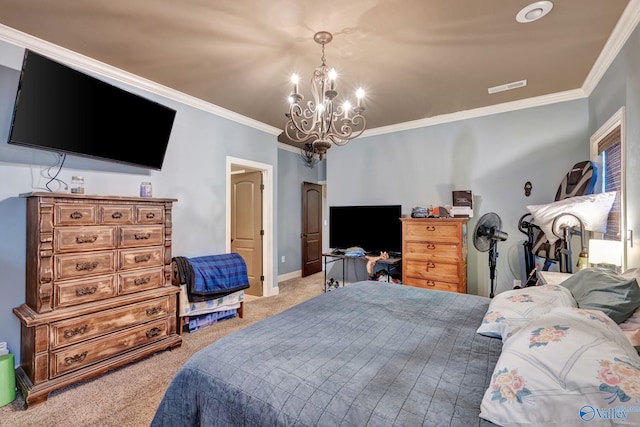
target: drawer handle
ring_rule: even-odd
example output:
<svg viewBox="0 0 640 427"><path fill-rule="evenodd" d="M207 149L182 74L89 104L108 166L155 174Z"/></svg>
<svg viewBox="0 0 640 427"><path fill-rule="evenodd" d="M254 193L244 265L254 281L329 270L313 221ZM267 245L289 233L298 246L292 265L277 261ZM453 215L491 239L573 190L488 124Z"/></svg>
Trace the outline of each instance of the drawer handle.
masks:
<svg viewBox="0 0 640 427"><path fill-rule="evenodd" d="M145 240L150 238L151 234L152 233L135 233L134 236L136 240Z"/></svg>
<svg viewBox="0 0 640 427"><path fill-rule="evenodd" d="M427 267L427 271L429 271L429 269L432 269L436 267L435 263L429 262L426 267Z"/></svg>
<svg viewBox="0 0 640 427"><path fill-rule="evenodd" d="M134 284L138 286L148 284L151 280L150 276L142 278L137 278L134 280Z"/></svg>
<svg viewBox="0 0 640 427"><path fill-rule="evenodd" d="M70 218L73 219L79 219L83 218L83 214L82 213L78 211L74 211L74 212L70 214Z"/></svg>
<svg viewBox="0 0 640 427"><path fill-rule="evenodd" d="M435 286L435 282L433 281L428 281L426 282L427 286L433 286L431 287Z"/></svg>
<svg viewBox="0 0 640 427"><path fill-rule="evenodd" d="M123 214L119 212L115 212L112 214L112 218L114 219L118 219L122 218Z"/></svg>
<svg viewBox="0 0 640 427"><path fill-rule="evenodd" d="M158 327L155 327L146 332L147 339L148 338L152 338L161 334L162 332L162 328Z"/></svg>
<svg viewBox="0 0 640 427"><path fill-rule="evenodd" d="M64 337L67 338L71 338L75 336L80 334L84 334L87 330L88 329L88 325L83 325L83 326L72 329L68 329L64 331Z"/></svg>
<svg viewBox="0 0 640 427"><path fill-rule="evenodd" d="M76 270L78 271L94 270L99 264L96 260L92 262L80 262L76 264Z"/></svg>
<svg viewBox="0 0 640 427"><path fill-rule="evenodd" d="M162 306L155 306L157 307L150 308L146 310L146 314L149 316L155 315L162 312Z"/></svg>
<svg viewBox="0 0 640 427"><path fill-rule="evenodd" d="M134 257L135 263L140 263L147 262L151 259L151 255L149 254L145 254L147 255L139 255Z"/></svg>
<svg viewBox="0 0 640 427"><path fill-rule="evenodd" d="M148 219L152 219L155 218L155 214L151 212L150 212L146 214L146 218Z"/></svg>
<svg viewBox="0 0 640 427"><path fill-rule="evenodd" d="M431 244L427 244L427 249L430 250L435 250L436 248L436 246L435 245L430 243Z"/></svg>
<svg viewBox="0 0 640 427"><path fill-rule="evenodd" d="M98 236L96 235L78 235L80 236L76 236L76 243L80 244L87 243L93 243L97 240Z"/></svg>
<svg viewBox="0 0 640 427"><path fill-rule="evenodd" d="M92 286L94 287L87 287L76 289L75 294L76 292L76 296L80 297L82 296L94 294L97 290L97 286Z"/></svg>
<svg viewBox="0 0 640 427"><path fill-rule="evenodd" d="M436 229L436 227L434 226L427 226L426 229L428 231L435 231Z"/></svg>
<svg viewBox="0 0 640 427"><path fill-rule="evenodd" d="M84 351L83 353L79 354L77 354L71 357L67 357L64 359L65 363L65 365L70 365L74 363L82 362L86 357L88 352Z"/></svg>

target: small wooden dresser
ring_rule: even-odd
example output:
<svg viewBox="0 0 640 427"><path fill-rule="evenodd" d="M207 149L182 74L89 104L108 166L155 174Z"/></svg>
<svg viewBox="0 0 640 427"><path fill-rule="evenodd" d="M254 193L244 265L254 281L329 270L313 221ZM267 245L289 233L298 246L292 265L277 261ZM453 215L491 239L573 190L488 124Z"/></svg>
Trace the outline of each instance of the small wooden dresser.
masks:
<svg viewBox="0 0 640 427"><path fill-rule="evenodd" d="M467 292L467 218L402 218L403 239L402 248L402 281L404 285L463 293Z"/></svg>
<svg viewBox="0 0 640 427"><path fill-rule="evenodd" d="M13 310L21 322L21 362L16 371L16 378L28 406L46 401L50 392L75 382L88 379L161 350L181 346L182 339L177 328L177 296L180 288L171 284L171 216L173 199L98 196L50 193L31 193L20 196L27 200L26 286L25 303Z"/></svg>

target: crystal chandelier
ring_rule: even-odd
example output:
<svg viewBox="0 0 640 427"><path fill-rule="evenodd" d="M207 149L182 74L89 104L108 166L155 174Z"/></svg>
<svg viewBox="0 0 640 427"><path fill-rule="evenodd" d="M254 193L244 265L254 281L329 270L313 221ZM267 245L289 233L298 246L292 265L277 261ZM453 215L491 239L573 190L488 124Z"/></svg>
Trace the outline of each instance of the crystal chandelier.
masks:
<svg viewBox="0 0 640 427"><path fill-rule="evenodd" d="M337 74L335 70L326 65L325 52L325 45L332 41L333 35L326 31L319 31L314 36L314 41L322 45L322 64L314 70L311 80L311 87L313 99L308 101L305 106L301 104L304 97L298 91L298 76L294 74L291 79L294 86L290 98L289 112L285 114L288 119L285 128L285 133L288 138L296 142L305 143L310 143L314 151L321 160L332 144L343 146L353 139L361 135L366 126L366 121L362 114L365 109L361 106L364 90L360 87L356 92L357 102L354 108L348 100L341 105L335 105L337 100L336 82Z"/></svg>

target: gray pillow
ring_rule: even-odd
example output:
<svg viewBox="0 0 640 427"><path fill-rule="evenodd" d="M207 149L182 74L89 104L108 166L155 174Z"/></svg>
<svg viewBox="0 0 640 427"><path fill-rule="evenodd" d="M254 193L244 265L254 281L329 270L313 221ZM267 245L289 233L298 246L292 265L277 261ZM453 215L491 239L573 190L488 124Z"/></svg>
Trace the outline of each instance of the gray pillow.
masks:
<svg viewBox="0 0 640 427"><path fill-rule="evenodd" d="M640 307L640 288L635 277L625 277L611 270L598 268L588 268L577 272L560 284L569 289L577 302L579 308L598 310L602 311L618 324L623 322L632 315L636 308Z"/></svg>

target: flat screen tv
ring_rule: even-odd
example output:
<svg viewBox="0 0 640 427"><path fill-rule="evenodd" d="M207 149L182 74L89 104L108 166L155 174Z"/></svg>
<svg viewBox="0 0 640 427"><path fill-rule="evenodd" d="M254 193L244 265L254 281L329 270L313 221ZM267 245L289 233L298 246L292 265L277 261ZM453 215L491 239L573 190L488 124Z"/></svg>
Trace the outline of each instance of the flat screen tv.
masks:
<svg viewBox="0 0 640 427"><path fill-rule="evenodd" d="M107 160L154 169L161 170L176 111L160 104L124 90L64 65L32 51L26 49L17 93L8 143L13 144Z"/></svg>
<svg viewBox="0 0 640 427"><path fill-rule="evenodd" d="M383 251L390 252L402 252L402 238L401 205L371 205L369 206L330 206L329 210L329 246L334 249L339 249L343 250L352 247L360 247L367 252L374 253Z"/></svg>

